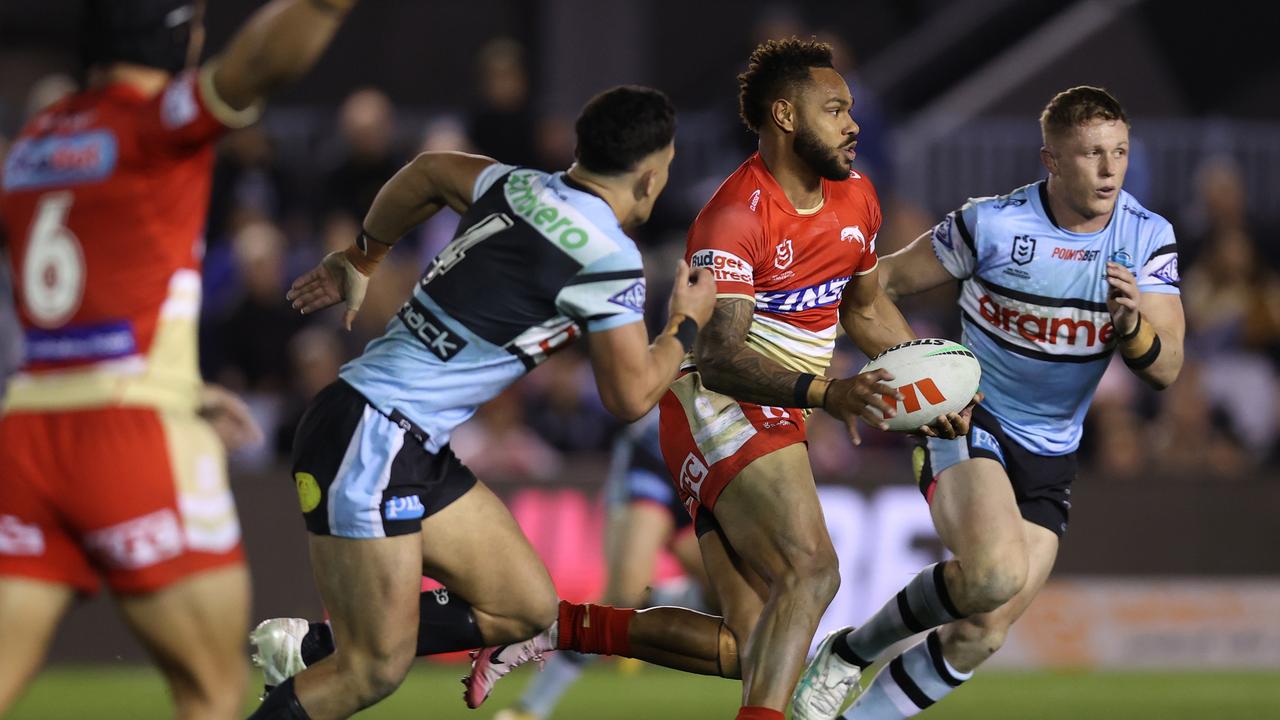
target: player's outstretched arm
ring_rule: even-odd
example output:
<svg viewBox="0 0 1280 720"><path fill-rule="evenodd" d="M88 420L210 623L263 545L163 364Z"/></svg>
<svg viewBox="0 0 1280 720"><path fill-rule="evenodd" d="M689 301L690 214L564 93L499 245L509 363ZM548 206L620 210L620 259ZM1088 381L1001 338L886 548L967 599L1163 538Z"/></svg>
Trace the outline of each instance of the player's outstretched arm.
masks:
<svg viewBox="0 0 1280 720"><path fill-rule="evenodd" d="M905 296L927 291L955 279L937 257L932 246L932 230L921 235L904 248L890 255L880 258L878 267L879 283L892 301Z"/></svg>
<svg viewBox="0 0 1280 720"><path fill-rule="evenodd" d="M669 319L664 331L650 345L643 322L636 322L589 335L589 352L602 402L611 413L628 423L638 420L654 407L676 375L683 357L692 348L699 329L707 325L715 300L715 281L707 269L692 271L682 259L677 269L670 304Z"/></svg>
<svg viewBox="0 0 1280 720"><path fill-rule="evenodd" d="M1152 292L1140 293L1133 273L1121 264L1107 263L1107 281L1110 286L1107 302L1118 338L1119 349L1126 365L1149 385L1160 391L1172 384L1180 374L1184 357L1185 316L1179 295Z"/></svg>
<svg viewBox="0 0 1280 720"><path fill-rule="evenodd" d="M356 0L275 0L254 13L232 38L222 53L211 62L215 64L212 80L217 95L235 110L242 110L254 105L280 87L307 72L322 54Z"/></svg>
<svg viewBox="0 0 1280 720"><path fill-rule="evenodd" d="M397 240L414 227L429 218L446 205L462 214L471 206L474 187L481 172L495 163L493 159L481 156L454 152L429 152L421 154L399 171L381 188L364 220L361 232L353 244L344 250L328 254L320 264L294 281L286 297L301 314L308 314L345 301L347 308L343 323L349 331L365 296L369 278Z"/></svg>
<svg viewBox="0 0 1280 720"><path fill-rule="evenodd" d="M883 282L879 276L881 267L877 266L868 273L855 277L846 287L840 304L839 313L841 324L851 339L867 357L875 357L888 348L915 339L915 335L899 310L882 286Z"/></svg>

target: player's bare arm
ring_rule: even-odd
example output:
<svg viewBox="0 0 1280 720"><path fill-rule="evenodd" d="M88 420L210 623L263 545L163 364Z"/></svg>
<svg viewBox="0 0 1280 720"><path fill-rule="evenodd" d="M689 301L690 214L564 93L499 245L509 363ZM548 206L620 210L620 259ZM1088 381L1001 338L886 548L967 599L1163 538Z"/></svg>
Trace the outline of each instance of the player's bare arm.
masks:
<svg viewBox="0 0 1280 720"><path fill-rule="evenodd" d="M927 291L954 280L938 258L932 247L932 231L928 231L919 236L906 247L890 255L880 258L878 267L879 283L891 300L910 295Z"/></svg>
<svg viewBox="0 0 1280 720"><path fill-rule="evenodd" d="M1156 293L1140 293L1132 271L1117 263L1107 263L1107 281L1111 288L1107 301L1117 335L1119 349L1126 365L1149 385L1159 390L1166 388L1176 380L1183 364L1184 350L1185 318L1180 296Z"/></svg>
<svg viewBox="0 0 1280 720"><path fill-rule="evenodd" d="M664 331L650 345L643 322L637 322L590 335L588 339L590 356L602 402L611 413L628 423L638 420L654 407L675 377L682 359L694 343L699 328L707 325L715 303L715 280L707 269L691 271L683 259L678 265L670 302L670 316Z"/></svg>
<svg viewBox="0 0 1280 720"><path fill-rule="evenodd" d="M219 98L235 110L243 110L254 105L279 88L300 76L311 68L327 46L356 0L275 0L257 11L238 31L221 54L210 62L213 67L212 84Z"/></svg>
<svg viewBox="0 0 1280 720"><path fill-rule="evenodd" d="M348 331L363 301L369 279L377 265L400 237L447 205L460 214L470 208L472 191L481 172L495 162L491 158L456 152L427 152L419 155L399 171L380 189L365 218L361 235L356 242L345 250L328 254L319 265L295 280L286 297L300 313L307 314L329 307L345 300L347 308L343 321Z"/></svg>

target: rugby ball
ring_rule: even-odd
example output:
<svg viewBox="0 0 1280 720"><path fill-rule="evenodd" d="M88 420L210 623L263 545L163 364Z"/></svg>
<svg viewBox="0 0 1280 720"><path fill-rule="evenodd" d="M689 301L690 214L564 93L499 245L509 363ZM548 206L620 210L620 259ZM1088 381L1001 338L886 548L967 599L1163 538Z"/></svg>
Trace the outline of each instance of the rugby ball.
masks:
<svg viewBox="0 0 1280 720"><path fill-rule="evenodd" d="M903 396L902 401L885 395L886 402L896 414L885 422L891 431L913 431L942 415L963 410L978 390L981 374L979 363L973 353L961 344L945 339L925 338L907 342L885 350L861 369L859 374L885 368L895 378L885 383L897 388ZM880 410L871 408L878 416Z"/></svg>

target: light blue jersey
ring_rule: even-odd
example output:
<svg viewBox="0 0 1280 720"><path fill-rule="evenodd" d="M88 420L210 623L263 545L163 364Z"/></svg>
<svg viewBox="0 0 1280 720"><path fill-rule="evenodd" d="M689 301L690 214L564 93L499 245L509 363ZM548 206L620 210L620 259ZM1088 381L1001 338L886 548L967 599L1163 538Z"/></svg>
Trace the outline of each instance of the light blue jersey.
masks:
<svg viewBox="0 0 1280 720"><path fill-rule="evenodd" d="M1045 180L1019 188L1006 196L972 199L933 228L932 248L951 275L962 281L960 300L964 342L978 356L982 369L981 391L987 396L983 404L1000 422L1009 436L1029 450L1040 455L1064 455L1078 449L1084 416L1116 345L1116 335L1106 303L1109 287L1104 274L1108 260L1127 265L1134 273L1142 293L1179 294L1178 255L1172 225L1162 217L1146 209L1130 194L1121 190L1109 225L1096 233L1082 234L1061 229L1050 215Z"/></svg>
<svg viewBox="0 0 1280 720"><path fill-rule="evenodd" d="M554 353L586 332L600 332L643 320L645 288L640 252L623 231L609 205L598 196L573 186L564 175L496 164L482 172L473 191L474 205L462 216L456 238L439 253L383 336L371 342L362 355L341 368L340 375L387 417L403 416L426 432L425 449L434 453L447 443L453 429L473 415L476 409Z"/></svg>

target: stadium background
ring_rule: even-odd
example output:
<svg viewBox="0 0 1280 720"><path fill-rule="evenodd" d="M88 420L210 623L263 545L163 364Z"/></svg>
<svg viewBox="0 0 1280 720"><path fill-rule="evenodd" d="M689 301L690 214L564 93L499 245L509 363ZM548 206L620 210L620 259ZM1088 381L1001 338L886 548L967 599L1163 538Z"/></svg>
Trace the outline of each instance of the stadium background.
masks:
<svg viewBox="0 0 1280 720"><path fill-rule="evenodd" d="M1188 325L1187 366L1177 385L1159 396L1146 391L1122 367L1106 376L1089 419L1071 527L1053 582L992 664L1001 666L931 713L931 717L1280 717L1280 530L1280 444L1280 69L1262 4L1079 0L880 0L790 3L653 0L453 1L365 0L314 72L272 102L262 124L229 136L220 147L208 233L202 349L205 376L245 394L269 434L267 445L233 457L234 480L255 582L255 617L319 613L291 484L281 466L301 406L384 325L429 257L449 239L456 217L440 216L406 239L383 267L352 335L340 332L333 312L302 321L281 301L288 281L327 249L346 244L377 188L418 149L468 149L551 170L572 160L574 113L593 92L623 81L650 84L669 92L681 113L672 180L652 220L637 236L649 259L651 314L658 318L686 226L716 186L753 148L737 119L735 75L759 38L813 34L836 44L863 129L857 164L877 184L885 210L880 253L899 248L969 196L1000 193L1040 177L1036 116L1052 93L1074 84L1098 84L1114 90L1133 118L1134 149L1126 188L1174 223L1179 239ZM600 406L583 353L567 351L488 406L456 435L457 452L508 500L568 599L590 599L601 586L599 485L614 424ZM941 550L917 495L903 439L879 433L855 452L832 423L815 422L811 449L845 583L823 626L857 623ZM108 606L96 599L73 611L53 650L51 666L13 717L121 717L163 717L163 691ZM79 12L75 0L0 4L0 155L26 115L76 85ZM735 702L734 684L650 670L626 678L607 665L570 693L562 718L697 717L728 713ZM464 717L452 683L459 666L427 666L374 717ZM917 333L955 335L954 293L942 291L903 304ZM219 0L208 7L209 48L217 48L258 2ZM19 350L5 306L0 354L9 365ZM517 675L486 708L465 717L487 717L523 683ZM851 373L863 360L845 344L836 369Z"/></svg>

